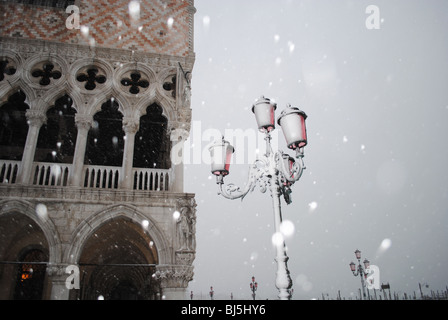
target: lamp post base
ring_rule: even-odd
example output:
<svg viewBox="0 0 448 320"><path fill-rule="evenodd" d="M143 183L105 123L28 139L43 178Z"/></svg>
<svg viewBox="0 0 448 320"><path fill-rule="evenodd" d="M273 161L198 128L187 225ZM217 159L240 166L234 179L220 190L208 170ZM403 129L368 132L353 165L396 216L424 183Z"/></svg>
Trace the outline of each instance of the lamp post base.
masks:
<svg viewBox="0 0 448 320"><path fill-rule="evenodd" d="M290 277L290 274L288 270L287 265L288 258L284 252L284 248L277 248L277 250L280 250L276 259L277 265L276 282L276 286L279 291L278 298L281 300L290 300L291 296L290 290L292 286L292 281Z"/></svg>

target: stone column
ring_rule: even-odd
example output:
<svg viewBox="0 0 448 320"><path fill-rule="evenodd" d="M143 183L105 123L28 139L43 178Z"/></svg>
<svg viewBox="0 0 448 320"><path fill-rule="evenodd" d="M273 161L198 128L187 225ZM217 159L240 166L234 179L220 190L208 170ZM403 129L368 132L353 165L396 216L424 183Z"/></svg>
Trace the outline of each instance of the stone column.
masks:
<svg viewBox="0 0 448 320"><path fill-rule="evenodd" d="M69 300L69 290L66 285L66 281L69 275L69 274L65 273L65 265L54 264L56 265L51 265L47 266L47 274L49 277L51 284L51 291L50 300Z"/></svg>
<svg viewBox="0 0 448 320"><path fill-rule="evenodd" d="M123 118L123 130L125 131L126 137L124 146L124 150L122 168L122 172L120 178L121 183L121 188L126 189L132 189L133 183L133 178L132 174L134 151L135 139L135 135L139 128L139 119L129 118Z"/></svg>
<svg viewBox="0 0 448 320"><path fill-rule="evenodd" d="M26 113L27 120L29 125L27 137L23 153L18 181L23 184L28 184L32 183L31 179L31 175L32 169L35 153L39 132L42 125L46 120L46 116L43 112L36 110L28 109Z"/></svg>
<svg viewBox="0 0 448 320"><path fill-rule="evenodd" d="M183 193L184 189L184 173L183 152L184 144L187 139L189 135L189 132L183 129L173 129L171 132L170 139L172 142L172 147L170 156L173 169L174 177L170 183L172 183L170 191L176 192Z"/></svg>
<svg viewBox="0 0 448 320"><path fill-rule="evenodd" d="M155 279L159 281L162 289L162 299L167 300L184 300L186 297L186 289L189 283L193 278L193 266L185 265L162 265L156 267Z"/></svg>
<svg viewBox="0 0 448 320"><path fill-rule="evenodd" d="M73 162L71 171L69 184L72 186L80 187L83 180L82 177L82 172L84 164L84 160L85 156L88 133L92 125L93 120L92 116L88 115L76 114L75 117L75 121L77 128L77 136Z"/></svg>

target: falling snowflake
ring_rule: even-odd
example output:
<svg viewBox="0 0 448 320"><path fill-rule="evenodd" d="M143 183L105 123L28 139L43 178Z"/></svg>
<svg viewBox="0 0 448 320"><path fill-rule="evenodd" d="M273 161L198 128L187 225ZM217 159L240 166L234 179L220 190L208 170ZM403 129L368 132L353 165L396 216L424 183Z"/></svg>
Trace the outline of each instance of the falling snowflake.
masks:
<svg viewBox="0 0 448 320"><path fill-rule="evenodd" d="M80 27L80 31L83 36L87 37L89 33L89 28L88 26L84 26L84 25Z"/></svg>
<svg viewBox="0 0 448 320"><path fill-rule="evenodd" d="M211 21L209 16L204 16L203 19L203 25L204 27L208 27L210 25L210 21Z"/></svg>
<svg viewBox="0 0 448 320"><path fill-rule="evenodd" d="M282 233L281 232L277 232L272 235L272 244L275 246L279 246L283 245L284 241L284 237Z"/></svg>
<svg viewBox="0 0 448 320"><path fill-rule="evenodd" d="M168 28L172 29L170 28L172 28L174 23L174 20L171 16L169 19L168 17L167 24Z"/></svg>
<svg viewBox="0 0 448 320"><path fill-rule="evenodd" d="M314 201L308 204L310 212L314 211L317 207L318 206L317 202Z"/></svg>
<svg viewBox="0 0 448 320"><path fill-rule="evenodd" d="M289 51L290 53L294 52L295 48L295 44L293 42L289 41L288 44Z"/></svg>
<svg viewBox="0 0 448 320"><path fill-rule="evenodd" d="M37 216L42 220L46 220L48 217L48 213L47 208L45 204L38 204L35 209Z"/></svg>
<svg viewBox="0 0 448 320"><path fill-rule="evenodd" d="M286 220L282 222L280 226L280 230L281 234L285 237L289 237L293 235L295 230L295 227L293 223L289 220Z"/></svg>
<svg viewBox="0 0 448 320"><path fill-rule="evenodd" d="M138 20L140 17L140 2L135 0L131 0L133 1L130 1L128 7L129 13L131 20Z"/></svg>
<svg viewBox="0 0 448 320"><path fill-rule="evenodd" d="M381 243L380 248L383 252L384 251L390 248L392 243L393 242L389 239L388 238L384 239Z"/></svg>

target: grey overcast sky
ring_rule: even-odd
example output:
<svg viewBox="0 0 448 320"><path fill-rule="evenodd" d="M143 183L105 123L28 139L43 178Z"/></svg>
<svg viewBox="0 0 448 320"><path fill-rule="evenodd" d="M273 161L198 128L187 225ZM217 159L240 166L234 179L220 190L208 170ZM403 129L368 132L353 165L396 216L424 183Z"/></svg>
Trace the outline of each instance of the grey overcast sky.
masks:
<svg viewBox="0 0 448 320"><path fill-rule="evenodd" d="M193 125L190 140L186 143L190 158L185 165L185 191L197 193L197 250L194 279L188 287L194 292L194 299L209 299L210 285L214 288L216 299L229 299L232 292L235 299L251 299L249 285L253 275L259 284L257 299L276 299L274 251L271 239L274 229L270 193L261 194L257 188L242 201L225 199L217 195L217 188L206 158L210 132L232 133L236 130L255 130L256 124L250 105L262 94L278 102L277 117L288 102L307 112L308 145L305 149L306 170L300 181L293 186L292 203L288 206L282 201L283 219L291 221L295 228L294 234L286 239L295 299L321 298L323 294L334 299L339 291L344 298L357 297L361 282L348 269L357 248L380 270L380 282L389 283L393 292L419 295L419 283L430 285L423 292L445 290L448 283L448 167L448 32L448 1L308 0L196 0L195 31L196 64L193 71L192 90ZM245 160L233 165L226 181L244 185L250 158L257 150L251 143L236 147L234 157L242 153ZM379 9L380 29L368 29L366 7L373 4ZM277 130L279 147L286 151L281 130Z"/></svg>

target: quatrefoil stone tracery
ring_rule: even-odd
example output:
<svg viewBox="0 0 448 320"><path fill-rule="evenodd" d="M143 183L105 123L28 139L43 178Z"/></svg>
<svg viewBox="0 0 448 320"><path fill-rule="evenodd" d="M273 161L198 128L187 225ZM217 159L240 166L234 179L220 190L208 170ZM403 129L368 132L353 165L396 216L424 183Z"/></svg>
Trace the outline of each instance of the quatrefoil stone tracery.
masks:
<svg viewBox="0 0 448 320"><path fill-rule="evenodd" d="M2 81L5 77L5 75L11 75L15 74L16 70L17 69L13 66L8 66L10 65L10 61L6 59L0 61L0 81Z"/></svg>
<svg viewBox="0 0 448 320"><path fill-rule="evenodd" d="M76 78L78 82L85 82L85 89L86 89L90 91L95 89L96 88L96 84L102 84L106 82L106 77L103 75L98 75L99 71L97 68L93 67L90 68L89 67L85 73L83 73L79 74Z"/></svg>
<svg viewBox="0 0 448 320"><path fill-rule="evenodd" d="M130 74L130 78L124 78L121 80L121 84L126 87L130 87L128 91L132 94L137 94L140 92L140 88L146 88L149 86L149 82L147 80L141 79L142 77L140 73L138 72L133 72Z"/></svg>
<svg viewBox="0 0 448 320"><path fill-rule="evenodd" d="M57 79L61 78L62 74L59 70L54 70L55 68L54 64L49 62L48 63L44 63L41 68L36 69L31 73L33 77L38 78L42 78L38 81L40 85L45 86L49 85L51 81L51 79L57 80Z"/></svg>

